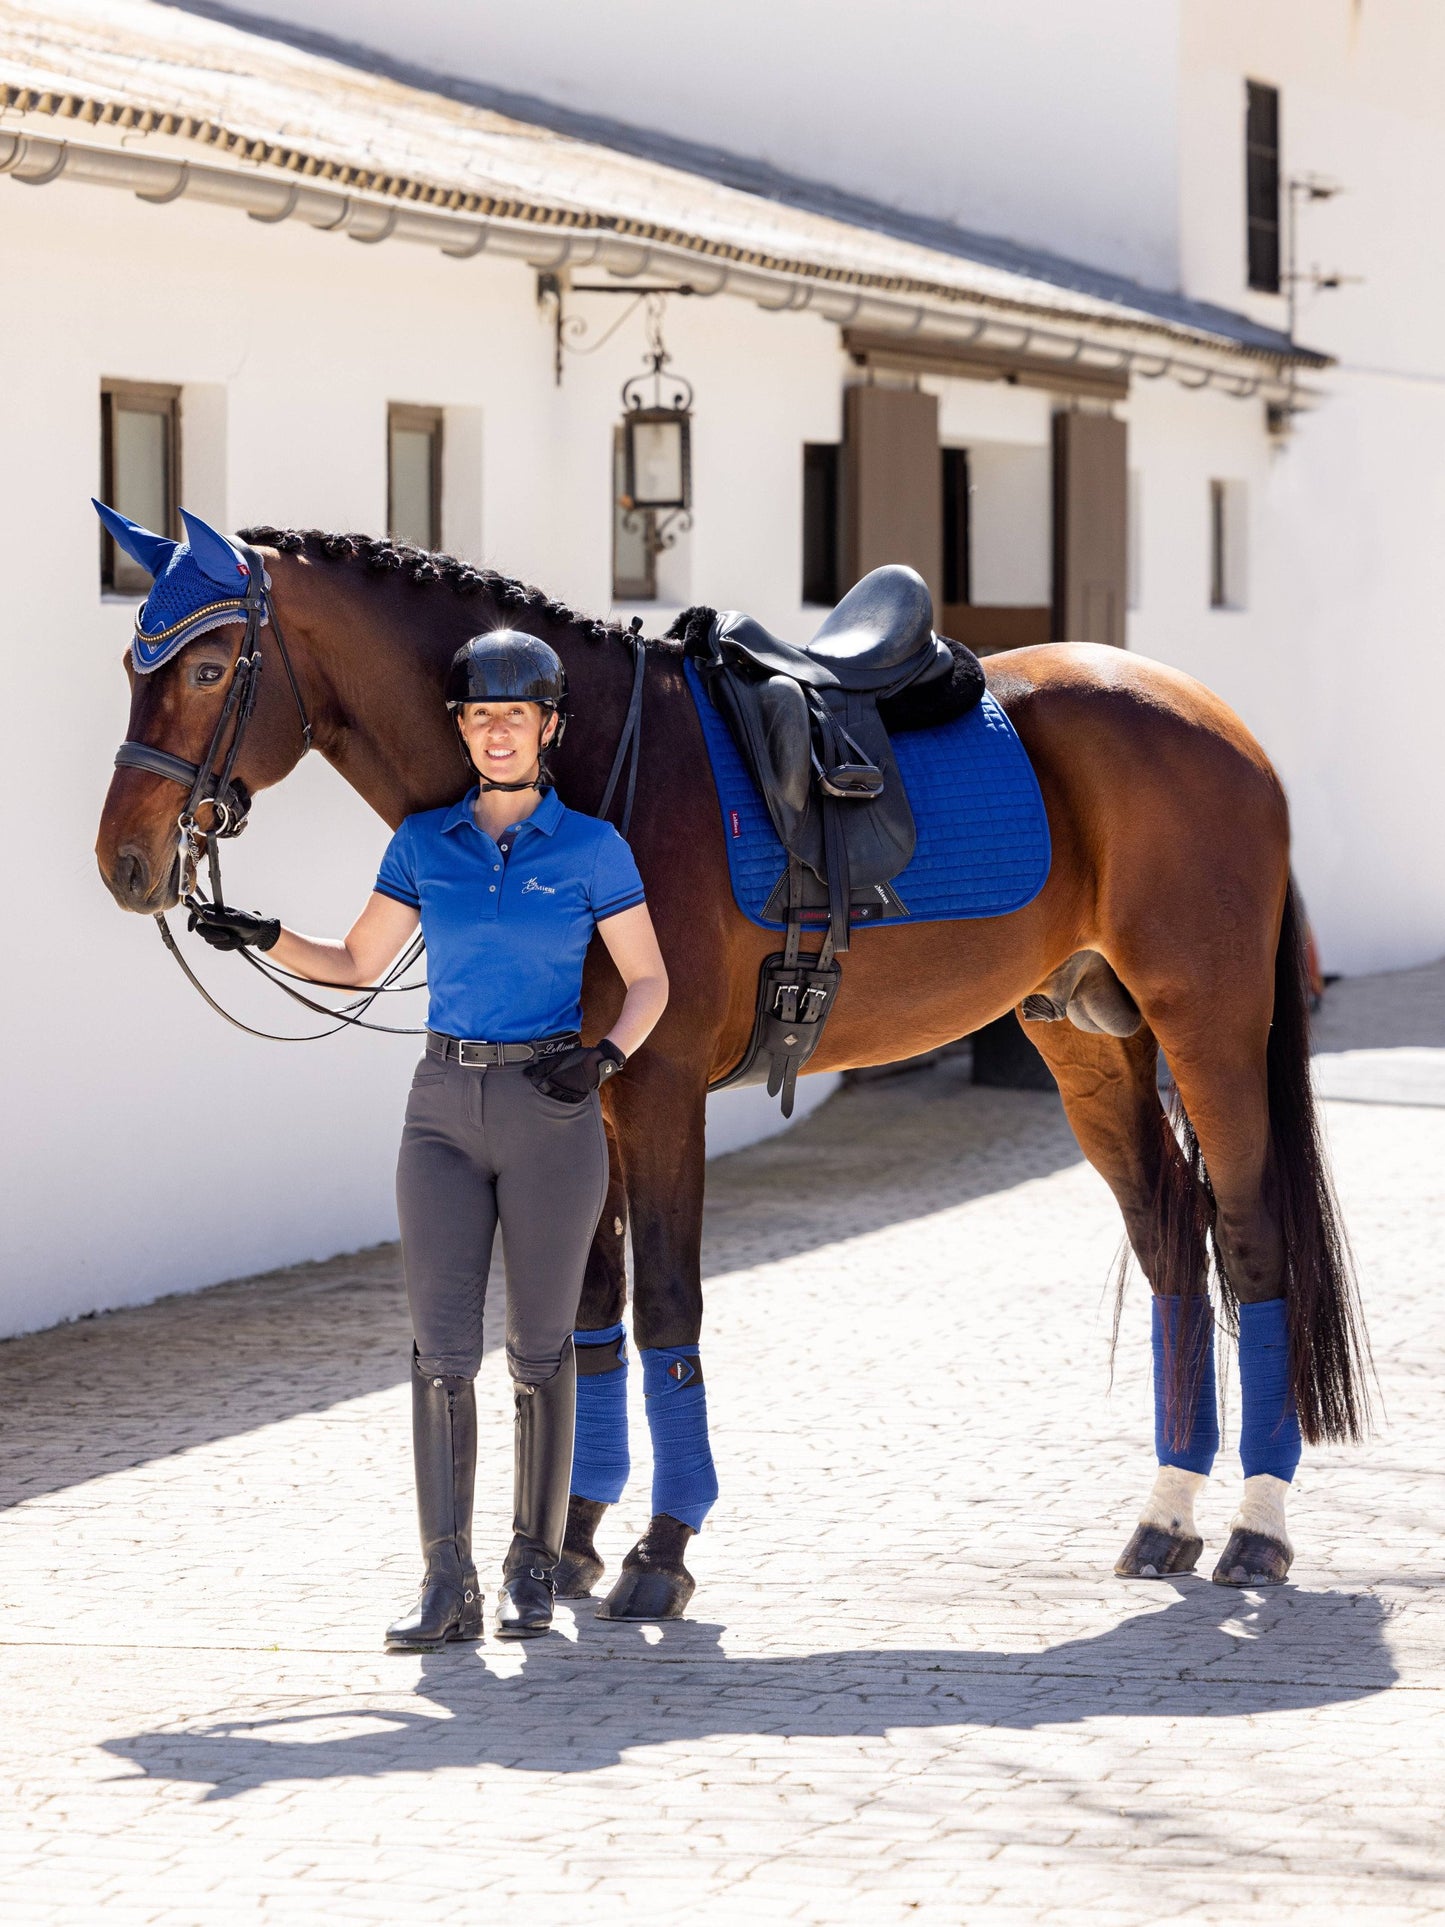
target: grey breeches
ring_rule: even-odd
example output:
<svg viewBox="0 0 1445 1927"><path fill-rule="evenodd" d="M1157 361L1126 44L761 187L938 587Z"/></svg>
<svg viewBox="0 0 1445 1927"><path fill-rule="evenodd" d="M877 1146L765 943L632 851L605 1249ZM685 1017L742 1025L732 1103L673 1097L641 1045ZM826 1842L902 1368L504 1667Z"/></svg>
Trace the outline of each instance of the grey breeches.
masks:
<svg viewBox="0 0 1445 1927"><path fill-rule="evenodd" d="M507 1357L510 1374L519 1384L541 1384L556 1374L565 1342L574 1330L588 1251L606 1198L609 1158L597 1095L573 1107L540 1094L518 1066L478 1070L428 1055L414 1074L398 1162L397 1190L405 1279L421 1371L472 1379L480 1368L485 1290L496 1228L501 1226L507 1281Z"/></svg>

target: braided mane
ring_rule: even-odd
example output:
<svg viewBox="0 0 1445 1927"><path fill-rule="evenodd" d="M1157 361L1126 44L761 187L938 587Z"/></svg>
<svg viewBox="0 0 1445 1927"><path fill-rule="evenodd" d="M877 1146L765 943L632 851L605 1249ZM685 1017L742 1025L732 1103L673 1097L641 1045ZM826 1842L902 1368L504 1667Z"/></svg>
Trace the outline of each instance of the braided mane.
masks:
<svg viewBox="0 0 1445 1927"><path fill-rule="evenodd" d="M241 539L289 554L303 553L318 560L359 564L372 573L401 575L419 585L448 584L459 597L487 593L499 613L525 618L528 614L571 626L592 641L627 640L630 631L623 625L583 614L532 586L453 556L380 537L315 530L286 530L263 525L240 530ZM678 646L666 639L646 638L645 647L672 652Z"/></svg>

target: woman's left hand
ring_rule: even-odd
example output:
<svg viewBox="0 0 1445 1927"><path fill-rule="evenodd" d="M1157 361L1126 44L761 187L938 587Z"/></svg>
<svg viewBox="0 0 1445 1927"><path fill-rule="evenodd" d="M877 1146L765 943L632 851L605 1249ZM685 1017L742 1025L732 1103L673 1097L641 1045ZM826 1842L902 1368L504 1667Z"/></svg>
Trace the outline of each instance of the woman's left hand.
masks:
<svg viewBox="0 0 1445 1927"><path fill-rule="evenodd" d="M608 1077L622 1070L627 1060L623 1052L609 1039L604 1039L599 1045L592 1047L575 1046L529 1063L524 1067L524 1074L544 1095L563 1102L581 1104Z"/></svg>

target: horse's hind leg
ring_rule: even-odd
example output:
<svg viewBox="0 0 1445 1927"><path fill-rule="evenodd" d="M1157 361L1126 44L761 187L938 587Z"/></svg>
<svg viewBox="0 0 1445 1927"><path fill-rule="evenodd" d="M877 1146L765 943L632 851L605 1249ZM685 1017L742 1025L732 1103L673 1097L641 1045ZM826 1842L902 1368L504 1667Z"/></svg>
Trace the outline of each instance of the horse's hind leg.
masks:
<svg viewBox="0 0 1445 1927"><path fill-rule="evenodd" d="M1266 1050L1270 1024L1268 996L1250 1000L1260 1007L1223 1021L1232 1000L1215 995L1206 1000L1210 1021L1170 1022L1161 1016L1161 1037L1190 1129L1198 1144L1212 1206L1214 1244L1226 1294L1238 1303L1241 1394L1241 1455L1245 1477L1243 1498L1213 1577L1217 1583L1239 1586L1282 1584L1294 1556L1285 1520L1285 1499L1300 1456L1301 1437L1290 1385L1290 1358L1284 1238L1267 1180L1271 1146Z"/></svg>
<svg viewBox="0 0 1445 1927"><path fill-rule="evenodd" d="M627 1408L627 1363L625 1339L627 1200L616 1135L608 1122L609 1180L607 1198L588 1259L574 1342L578 1373L576 1427L571 1493L562 1556L555 1575L558 1597L575 1599L589 1595L603 1575L604 1565L595 1546L595 1534L608 1506L620 1500L630 1472Z"/></svg>
<svg viewBox="0 0 1445 1927"><path fill-rule="evenodd" d="M1197 1278L1192 1291L1181 1291L1177 1253L1179 1229L1159 1207L1170 1189L1172 1140L1157 1092L1157 1042L1145 1024L1126 1036L1084 1031L1062 1020L1027 1022L1027 1032L1054 1074L1071 1125L1086 1157L1110 1187L1123 1216L1129 1244L1154 1293L1156 1441L1159 1465L1155 1483L1133 1535L1114 1568L1121 1577L1156 1578L1193 1569L1203 1548L1192 1515L1195 1496L1205 1483L1217 1440L1210 1326L1204 1288L1204 1243L1198 1238ZM1175 1425L1168 1392L1182 1312L1185 1332L1193 1335L1188 1370L1179 1373L1181 1396L1177 1403L1188 1423Z"/></svg>

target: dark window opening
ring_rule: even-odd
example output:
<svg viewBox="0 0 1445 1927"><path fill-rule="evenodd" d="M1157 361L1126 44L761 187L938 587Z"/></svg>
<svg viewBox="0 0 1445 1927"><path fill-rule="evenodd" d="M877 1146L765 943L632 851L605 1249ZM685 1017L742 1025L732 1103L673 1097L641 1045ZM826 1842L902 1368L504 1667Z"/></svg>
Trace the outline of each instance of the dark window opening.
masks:
<svg viewBox="0 0 1445 1927"><path fill-rule="evenodd" d="M941 450L943 522L942 551L943 601L948 607L971 603L969 462L967 449L945 448Z"/></svg>
<svg viewBox="0 0 1445 1927"><path fill-rule="evenodd" d="M803 452L803 570L802 593L804 602L831 606L839 600L839 524L840 450L837 444L805 444Z"/></svg>
<svg viewBox="0 0 1445 1927"><path fill-rule="evenodd" d="M443 418L441 409L392 404L388 411L388 532L392 539L435 551L442 547L442 450Z"/></svg>
<svg viewBox="0 0 1445 1927"><path fill-rule="evenodd" d="M154 533L179 539L179 389L146 384L105 381L101 392L101 464L100 499ZM102 588L119 594L148 594L151 576L102 531L101 576Z"/></svg>
<svg viewBox="0 0 1445 1927"><path fill-rule="evenodd" d="M1279 293L1281 283L1280 210L1280 116L1279 89L1250 80L1246 84L1246 190L1248 285L1252 290Z"/></svg>
<svg viewBox="0 0 1445 1927"><path fill-rule="evenodd" d="M657 600L656 555L654 539L655 515L652 510L629 510L622 501L626 491L626 458L624 429L619 425L614 429L612 464L613 537L612 596L614 603L653 601Z"/></svg>

